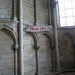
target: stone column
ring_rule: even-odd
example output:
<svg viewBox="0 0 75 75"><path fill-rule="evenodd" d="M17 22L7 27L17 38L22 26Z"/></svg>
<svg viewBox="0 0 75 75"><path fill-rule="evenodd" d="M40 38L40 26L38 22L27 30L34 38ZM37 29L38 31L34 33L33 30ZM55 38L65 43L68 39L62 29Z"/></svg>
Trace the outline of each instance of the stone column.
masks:
<svg viewBox="0 0 75 75"><path fill-rule="evenodd" d="M54 31L55 43L55 51L56 63L56 70L59 71L60 69L60 65L59 54L58 43L58 39L57 26L57 21L56 14L57 16L56 11L56 3L58 3L54 0L51 1L51 6L53 10L52 9L53 13L53 19Z"/></svg>
<svg viewBox="0 0 75 75"><path fill-rule="evenodd" d="M36 0L34 0L34 25L36 25L36 19L37 21L36 14Z"/></svg>
<svg viewBox="0 0 75 75"><path fill-rule="evenodd" d="M16 12L17 8L17 0L13 0L13 20L16 21L17 21L17 10Z"/></svg>
<svg viewBox="0 0 75 75"><path fill-rule="evenodd" d="M36 71L35 75L39 75L39 52L38 51L40 47L39 45L36 46L35 44L34 49L35 47L36 59Z"/></svg>
<svg viewBox="0 0 75 75"><path fill-rule="evenodd" d="M20 74L18 75L24 75L24 70L23 57L23 0L19 0L19 47L20 59L19 57L20 62L19 67L20 65Z"/></svg>
<svg viewBox="0 0 75 75"><path fill-rule="evenodd" d="M51 13L50 4L50 0L47 0L48 4L48 25L52 24L51 23Z"/></svg>
<svg viewBox="0 0 75 75"><path fill-rule="evenodd" d="M18 64L18 63L17 59L18 60L17 56L18 44L14 44L13 46L14 52L14 75L19 75L17 74L18 72L18 66L17 68Z"/></svg>

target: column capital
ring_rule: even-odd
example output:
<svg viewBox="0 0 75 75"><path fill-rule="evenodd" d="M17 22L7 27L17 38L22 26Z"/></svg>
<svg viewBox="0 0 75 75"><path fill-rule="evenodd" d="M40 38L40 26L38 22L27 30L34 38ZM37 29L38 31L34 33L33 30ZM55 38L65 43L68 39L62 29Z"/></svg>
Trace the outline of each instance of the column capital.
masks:
<svg viewBox="0 0 75 75"><path fill-rule="evenodd" d="M34 49L37 50L39 50L40 46L41 45L34 45Z"/></svg>
<svg viewBox="0 0 75 75"><path fill-rule="evenodd" d="M18 50L18 44L13 44L12 46L13 50Z"/></svg>

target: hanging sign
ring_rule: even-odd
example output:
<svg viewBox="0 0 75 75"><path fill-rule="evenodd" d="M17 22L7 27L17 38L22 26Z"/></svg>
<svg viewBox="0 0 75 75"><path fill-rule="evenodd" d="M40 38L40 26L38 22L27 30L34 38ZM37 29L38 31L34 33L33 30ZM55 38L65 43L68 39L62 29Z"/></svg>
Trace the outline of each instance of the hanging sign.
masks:
<svg viewBox="0 0 75 75"><path fill-rule="evenodd" d="M34 32L45 31L52 29L52 26L31 26L27 25L24 29L24 31L30 32Z"/></svg>

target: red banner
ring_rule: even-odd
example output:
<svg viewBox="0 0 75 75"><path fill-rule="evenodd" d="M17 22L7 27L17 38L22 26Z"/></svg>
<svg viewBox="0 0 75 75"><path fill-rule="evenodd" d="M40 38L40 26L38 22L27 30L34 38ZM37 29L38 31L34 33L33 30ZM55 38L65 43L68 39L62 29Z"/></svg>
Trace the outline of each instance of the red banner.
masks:
<svg viewBox="0 0 75 75"><path fill-rule="evenodd" d="M34 32L45 31L52 29L52 26L41 26L43 27L39 26L40 27L36 26L37 27L30 26L26 26L26 28L24 28L24 31Z"/></svg>

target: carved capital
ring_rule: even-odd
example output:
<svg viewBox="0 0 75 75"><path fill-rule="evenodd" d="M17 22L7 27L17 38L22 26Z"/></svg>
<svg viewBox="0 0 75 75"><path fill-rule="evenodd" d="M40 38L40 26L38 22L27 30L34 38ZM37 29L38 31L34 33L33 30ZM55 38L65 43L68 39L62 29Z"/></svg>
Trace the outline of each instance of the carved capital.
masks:
<svg viewBox="0 0 75 75"><path fill-rule="evenodd" d="M40 50L38 49L42 46L40 45L34 45L34 49L36 50Z"/></svg>
<svg viewBox="0 0 75 75"><path fill-rule="evenodd" d="M13 44L15 45L12 45L13 50L18 50L18 44Z"/></svg>

